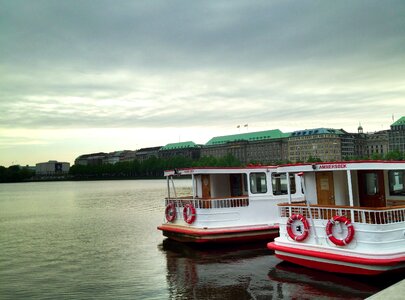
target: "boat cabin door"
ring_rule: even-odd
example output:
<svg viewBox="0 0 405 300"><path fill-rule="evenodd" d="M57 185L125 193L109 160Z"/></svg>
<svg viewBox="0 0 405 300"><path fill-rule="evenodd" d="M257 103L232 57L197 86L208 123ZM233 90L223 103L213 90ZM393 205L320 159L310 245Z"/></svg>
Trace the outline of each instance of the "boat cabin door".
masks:
<svg viewBox="0 0 405 300"><path fill-rule="evenodd" d="M202 175L202 198L209 198L211 197L210 188L210 176L208 175Z"/></svg>
<svg viewBox="0 0 405 300"><path fill-rule="evenodd" d="M334 180L333 182L333 172L327 171L323 172L317 172L316 175L316 182L317 194L318 204L321 205L335 205Z"/></svg>
<svg viewBox="0 0 405 300"><path fill-rule="evenodd" d="M381 207L386 206L385 195L384 181L384 177L383 171L379 170L368 170L360 171L359 169L358 174L360 206L369 207Z"/></svg>

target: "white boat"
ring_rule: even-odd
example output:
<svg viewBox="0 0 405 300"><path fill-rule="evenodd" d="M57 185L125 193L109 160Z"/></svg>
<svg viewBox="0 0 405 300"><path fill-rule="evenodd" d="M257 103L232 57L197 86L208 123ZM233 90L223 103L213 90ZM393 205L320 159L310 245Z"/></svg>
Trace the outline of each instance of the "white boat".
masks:
<svg viewBox="0 0 405 300"><path fill-rule="evenodd" d="M299 203L292 201L279 205L280 236L268 244L268 248L275 251L275 255L280 259L308 267L331 272L374 275L389 271L402 271L405 267L405 162L379 161L362 161L358 162L342 162L288 165L278 167L277 172L292 174L297 174L301 176L300 185L305 192L306 201Z"/></svg>
<svg viewBox="0 0 405 300"><path fill-rule="evenodd" d="M157 228L162 230L164 236L178 241L202 243L209 242L233 242L272 239L279 234L277 204L287 202L289 197L294 201L303 200L303 195L301 189L295 190L295 181L300 179L297 175L291 175L288 181L286 175L276 172L276 167L270 166L252 166L244 168L194 168L166 171L168 195L165 201L165 218L163 224ZM175 187L174 179L187 177L191 178L190 187L186 196L178 194ZM287 186L290 191L297 191L287 195Z"/></svg>

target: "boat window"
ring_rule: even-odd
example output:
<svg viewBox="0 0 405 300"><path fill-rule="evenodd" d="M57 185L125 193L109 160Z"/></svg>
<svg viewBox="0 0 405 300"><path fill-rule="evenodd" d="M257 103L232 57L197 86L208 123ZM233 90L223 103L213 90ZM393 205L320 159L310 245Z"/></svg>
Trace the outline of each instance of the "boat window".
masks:
<svg viewBox="0 0 405 300"><path fill-rule="evenodd" d="M250 176L250 187L251 191L253 194L260 193L267 193L267 187L266 174L264 173L251 173Z"/></svg>
<svg viewBox="0 0 405 300"><path fill-rule="evenodd" d="M390 171L388 172L389 176L389 183L390 195L393 196L397 196L402 195L400 196L405 196L405 171L403 170L399 170L397 171Z"/></svg>
<svg viewBox="0 0 405 300"><path fill-rule="evenodd" d="M379 194L378 177L379 176L375 173L366 173L365 176L366 190L366 194L372 196L370 195L375 195Z"/></svg>
<svg viewBox="0 0 405 300"><path fill-rule="evenodd" d="M234 197L238 196L247 195L247 178L246 174L230 174L230 182L231 196Z"/></svg>
<svg viewBox="0 0 405 300"><path fill-rule="evenodd" d="M276 195L283 195L288 194L287 177L286 173L273 173L272 176L272 184L273 194ZM290 184L291 194L295 194L296 192L296 187L294 174L289 174L290 180Z"/></svg>

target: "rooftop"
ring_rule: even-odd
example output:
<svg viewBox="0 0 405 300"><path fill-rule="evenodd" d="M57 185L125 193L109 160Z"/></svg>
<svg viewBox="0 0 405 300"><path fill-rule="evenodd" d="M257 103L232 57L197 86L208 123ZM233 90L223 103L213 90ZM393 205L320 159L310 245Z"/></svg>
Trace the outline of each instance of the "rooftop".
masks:
<svg viewBox="0 0 405 300"><path fill-rule="evenodd" d="M344 132L343 131L338 129L322 128L318 128L314 129L307 129L303 130L295 131L291 134L291 137L307 136L311 135L324 134L338 134L336 135L344 134Z"/></svg>
<svg viewBox="0 0 405 300"><path fill-rule="evenodd" d="M172 150L179 149L194 148L199 147L195 143L191 141L186 141L188 142L171 143L166 145L159 149L162 150Z"/></svg>
<svg viewBox="0 0 405 300"><path fill-rule="evenodd" d="M402 117L392 124L390 125L392 126L405 125L405 116Z"/></svg>
<svg viewBox="0 0 405 300"><path fill-rule="evenodd" d="M274 129L276 130L271 130L263 131L248 133L239 134L223 136L218 136L211 139L204 145L208 146L224 144L229 142L246 141L256 141L270 139L274 139L288 137L290 136L290 134L281 132L279 129Z"/></svg>

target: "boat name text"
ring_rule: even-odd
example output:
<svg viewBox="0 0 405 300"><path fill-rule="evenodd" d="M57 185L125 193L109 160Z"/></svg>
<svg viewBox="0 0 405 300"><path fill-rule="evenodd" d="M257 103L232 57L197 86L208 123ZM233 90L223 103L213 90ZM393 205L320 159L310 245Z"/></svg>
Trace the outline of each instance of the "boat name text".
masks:
<svg viewBox="0 0 405 300"><path fill-rule="evenodd" d="M347 165L343 163L344 164L327 164L321 165L320 164L319 169L337 169L346 168Z"/></svg>

